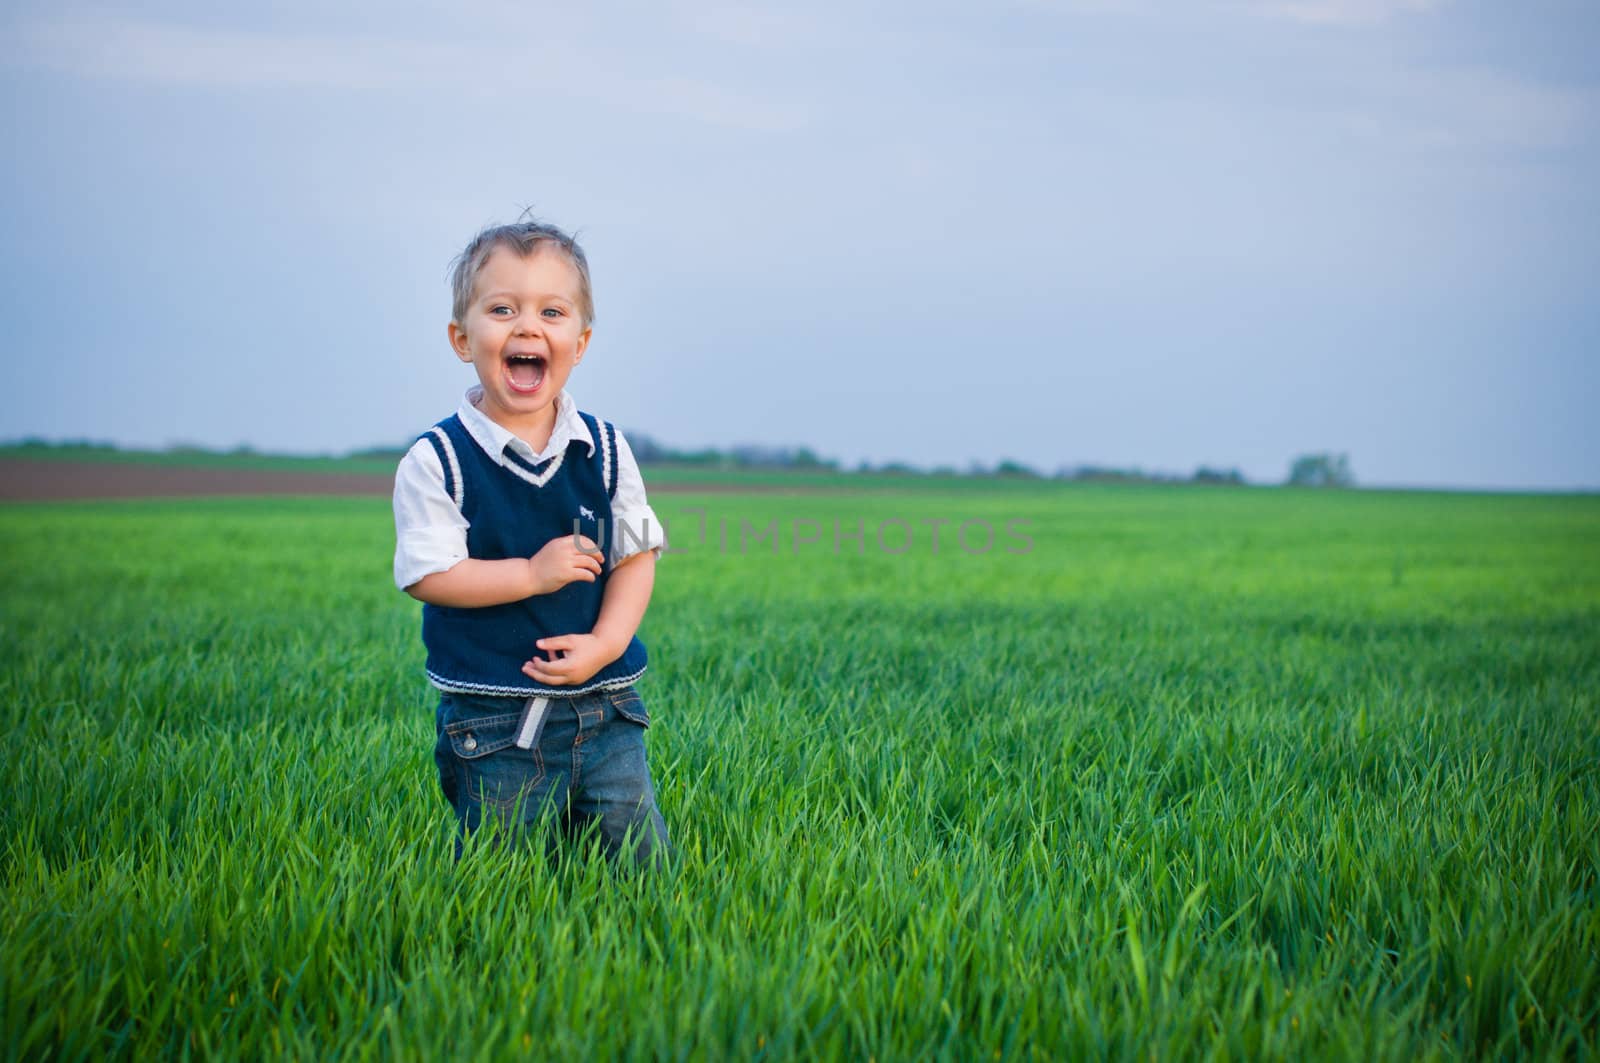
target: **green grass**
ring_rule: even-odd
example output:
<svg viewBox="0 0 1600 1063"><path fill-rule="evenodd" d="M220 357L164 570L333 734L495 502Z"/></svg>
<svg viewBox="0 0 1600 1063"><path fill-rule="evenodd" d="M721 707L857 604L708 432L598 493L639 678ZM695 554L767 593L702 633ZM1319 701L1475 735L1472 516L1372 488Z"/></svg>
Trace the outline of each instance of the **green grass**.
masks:
<svg viewBox="0 0 1600 1063"><path fill-rule="evenodd" d="M1593 1054L1600 1029L1600 548L1600 498L1033 486L1010 490L661 498L680 551L663 560L647 628L652 770L680 859L670 875L622 878L585 851L559 861L477 847L452 867L449 815L431 773L432 699L421 681L417 607L388 583L393 530L384 500L249 500L0 507L0 628L8 799L0 813L0 1055L75 1059L158 1054L492 1057L526 1051L566 1058L1058 1058L1069 1055L1387 1058ZM967 555L945 535L935 556L924 520L1030 520L1031 553ZM906 520L919 534L905 555L833 550L831 525ZM740 521L825 528L822 544L738 549ZM707 543L695 543L694 508L707 511Z"/></svg>

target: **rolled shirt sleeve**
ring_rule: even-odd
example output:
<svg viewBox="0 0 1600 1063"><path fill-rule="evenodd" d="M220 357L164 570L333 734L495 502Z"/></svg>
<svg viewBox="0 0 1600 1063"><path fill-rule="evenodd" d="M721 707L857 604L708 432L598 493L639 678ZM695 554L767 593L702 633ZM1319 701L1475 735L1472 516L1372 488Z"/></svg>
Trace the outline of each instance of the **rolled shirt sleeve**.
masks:
<svg viewBox="0 0 1600 1063"><path fill-rule="evenodd" d="M397 586L403 590L430 574L447 570L468 557L467 540L468 523L446 489L443 469L432 445L425 438L414 444L404 457L396 471L393 503L396 531L394 578Z"/></svg>
<svg viewBox="0 0 1600 1063"><path fill-rule="evenodd" d="M612 504L614 532L609 545L612 565L645 550L652 550L659 558L666 545L665 530L648 503L644 482L631 448L618 430L615 434L617 450L617 488Z"/></svg>

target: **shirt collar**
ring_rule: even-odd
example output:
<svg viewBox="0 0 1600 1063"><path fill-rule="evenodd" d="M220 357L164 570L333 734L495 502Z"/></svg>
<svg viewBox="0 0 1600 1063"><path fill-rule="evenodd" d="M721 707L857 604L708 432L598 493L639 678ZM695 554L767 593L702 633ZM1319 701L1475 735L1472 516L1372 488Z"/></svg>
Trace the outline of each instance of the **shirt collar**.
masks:
<svg viewBox="0 0 1600 1063"><path fill-rule="evenodd" d="M564 452L570 443L576 440L584 443L591 457L596 452L597 444L583 419L579 416L575 402L565 389L556 396L556 418L549 441L542 452L536 453L528 443L488 417L478 406L483 394L482 386L475 385L468 389L457 412L460 419L474 441L498 464L505 465L504 452L508 446L527 461L538 464Z"/></svg>

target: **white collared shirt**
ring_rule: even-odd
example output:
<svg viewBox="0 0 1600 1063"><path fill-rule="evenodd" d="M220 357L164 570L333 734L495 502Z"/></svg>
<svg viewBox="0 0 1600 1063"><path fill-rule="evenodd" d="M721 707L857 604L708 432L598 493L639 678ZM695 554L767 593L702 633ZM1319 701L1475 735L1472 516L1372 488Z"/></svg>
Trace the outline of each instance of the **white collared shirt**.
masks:
<svg viewBox="0 0 1600 1063"><path fill-rule="evenodd" d="M397 538L394 565L394 580L402 591L430 573L445 571L468 557L467 540L468 523L446 489L443 470L433 446L424 438L413 445L397 467L393 502ZM506 465L505 451L508 447L523 460L536 465L565 452L570 442L582 441L593 455L597 444L567 390L556 397L556 420L545 450L536 453L529 444L489 418L477 406L483 390L475 385L467 391L457 413L470 436L497 464ZM653 549L658 557L665 544L664 532L649 505L641 475L628 443L619 431L614 433L617 452L617 489L612 504L614 533L608 537L612 565L644 549Z"/></svg>

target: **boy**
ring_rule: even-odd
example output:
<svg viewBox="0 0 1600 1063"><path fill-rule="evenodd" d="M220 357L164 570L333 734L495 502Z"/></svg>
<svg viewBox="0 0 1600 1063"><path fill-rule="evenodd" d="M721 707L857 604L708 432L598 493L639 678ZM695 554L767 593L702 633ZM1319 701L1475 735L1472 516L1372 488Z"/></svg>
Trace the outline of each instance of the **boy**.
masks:
<svg viewBox="0 0 1600 1063"><path fill-rule="evenodd" d="M649 602L662 537L629 446L611 425L579 411L563 386L589 344L594 309L586 256L574 240L555 226L528 220L479 232L454 263L449 341L458 358L474 367L478 380L456 413L416 441L397 469L394 499L397 539L394 580L422 603L428 679L441 691L435 752L441 784L459 819L458 843L489 817L521 838L549 805L572 833L593 826L608 855L655 863L665 857L668 843L645 758L646 709L631 684L646 670L646 651L635 634Z"/></svg>

